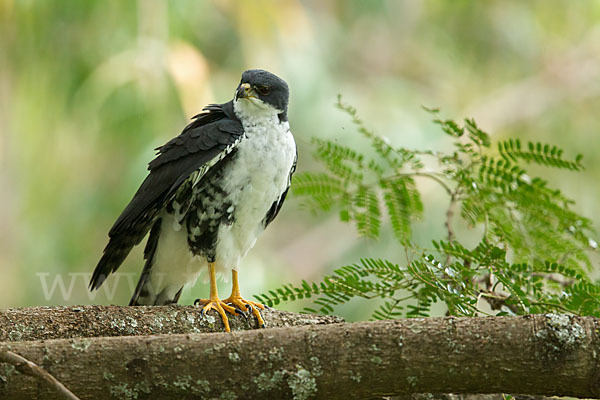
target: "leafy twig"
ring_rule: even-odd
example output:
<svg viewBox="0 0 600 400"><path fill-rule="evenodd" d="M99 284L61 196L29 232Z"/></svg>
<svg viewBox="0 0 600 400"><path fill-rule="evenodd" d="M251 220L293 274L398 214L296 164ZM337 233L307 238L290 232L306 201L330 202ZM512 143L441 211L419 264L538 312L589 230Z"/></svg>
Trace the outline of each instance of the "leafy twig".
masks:
<svg viewBox="0 0 600 400"><path fill-rule="evenodd" d="M321 173L306 172L295 177L294 194L307 198L313 210L331 211L337 209L342 221L355 223L359 235L376 241L384 231L385 217L397 242L399 255L403 250L407 263L399 268L392 259L366 258L358 265L345 266L318 282L287 285L263 295L267 301L277 303L321 295L315 302L326 313L358 296L367 299L386 299L377 316L397 318L430 315L432 304L445 302L449 315L474 315L481 311L477 306L483 297L495 310L509 310L517 314L540 312L552 308L579 314L600 316L600 284L592 280L588 273L593 268L589 253L594 233L590 220L572 210L573 202L542 178L527 173L526 163L577 171L581 170L580 155L573 161L562 158L562 150L549 144L531 143L524 149L518 140L499 142L499 153L491 149L491 136L480 129L471 118L462 123L437 118L437 110L428 110L445 133L453 137L454 151L448 152L418 151L396 146L369 130L357 115L356 109L338 100L338 107L349 114L359 133L371 143L373 154L325 140L316 140L318 157L328 171ZM436 181L448 195L449 203L441 222L445 228L445 239L433 238L434 249L425 248L419 241L423 235L413 236L412 222L423 215L423 196L414 182L421 177ZM484 228L480 241L471 248L454 231L462 225ZM406 307L394 302L396 289L408 295ZM426 155L438 160L438 166L420 161Z"/></svg>

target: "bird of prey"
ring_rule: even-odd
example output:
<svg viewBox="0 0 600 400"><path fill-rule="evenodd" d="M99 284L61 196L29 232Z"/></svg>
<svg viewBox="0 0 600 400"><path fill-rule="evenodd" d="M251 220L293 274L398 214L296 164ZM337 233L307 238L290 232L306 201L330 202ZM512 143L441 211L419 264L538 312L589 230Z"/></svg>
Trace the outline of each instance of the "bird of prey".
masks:
<svg viewBox="0 0 600 400"><path fill-rule="evenodd" d="M203 269L207 268L210 285L210 298L196 300L204 313L214 308L220 315L227 331L231 331L226 313L234 315L243 310L250 312L257 318L260 327L265 327L259 309L265 309L262 304L242 299L239 287L237 270L242 260L259 236L278 214L286 197L296 165L297 153L295 142L290 130L287 114L289 91L287 82L266 70L252 69L244 72L233 99L227 103L209 105L184 128L181 134L157 149L157 157L148 164L149 174L109 231L109 241L91 279L90 290L98 289L110 273L117 270L132 249L150 232L144 251L145 265L129 305L161 305L177 303L184 286L192 286ZM232 291L228 298L221 300L217 294L216 273L228 273L232 273Z"/></svg>

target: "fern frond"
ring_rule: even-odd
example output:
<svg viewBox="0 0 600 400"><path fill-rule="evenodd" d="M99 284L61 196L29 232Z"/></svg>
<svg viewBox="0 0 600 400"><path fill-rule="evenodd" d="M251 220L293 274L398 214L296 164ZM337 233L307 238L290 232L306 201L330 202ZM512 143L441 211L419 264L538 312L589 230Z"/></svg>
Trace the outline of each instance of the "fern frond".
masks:
<svg viewBox="0 0 600 400"><path fill-rule="evenodd" d="M314 304L304 311L328 313L355 298L381 301L371 316L375 319L430 316L433 310L445 305L448 315L472 316L490 309L480 307L480 302L486 301L497 315L563 311L600 317L600 282L592 282L588 274L592 267L589 251L598 251L591 222L572 210L574 202L542 178L529 176L522 165L530 163L579 171L582 167L580 155L573 161L564 159L562 150L555 146L533 143L522 146L519 140L509 140L498 143L499 156L490 154L490 136L478 127L474 120L464 120L464 126L438 117L438 110L430 110L442 131L454 138L454 149L449 153L418 151L396 148L367 129L354 108L341 102L339 97L338 107L349 114L359 133L368 140L375 151L371 156L331 141L315 139L316 157L324 163L327 172L297 174L292 192L306 201L311 209L327 210L338 209L341 221L354 223L362 237L379 238L384 215L389 220L394 236L402 246L406 260L404 267L390 260L364 258L358 263L341 267L317 282L283 286L255 297L268 305L311 298ZM433 240L433 251L419 247L412 239L412 222L423 213L423 205L414 180L421 177L432 179L444 189L450 198L451 207L460 206L460 215L469 226L483 226L482 239L474 246L462 244L458 235L452 240ZM438 170L423 172L422 156L437 160ZM450 207L446 217L450 220L453 214Z"/></svg>
<svg viewBox="0 0 600 400"><path fill-rule="evenodd" d="M412 220L420 217L423 207L419 193L416 188L414 180L410 177L402 177L400 178L382 182L382 186L384 191L383 197L393 231L400 243L405 243L411 240L411 224Z"/></svg>
<svg viewBox="0 0 600 400"><path fill-rule="evenodd" d="M401 300L391 300L389 301L385 301L384 304L380 305L378 309L373 312L372 317L373 319L378 320L396 319L402 316L402 312L404 308L401 304Z"/></svg>
<svg viewBox="0 0 600 400"><path fill-rule="evenodd" d="M582 282L578 282L565 289L563 298L564 302L564 306L581 315L585 315L600 316L600 286L598 283Z"/></svg>
<svg viewBox="0 0 600 400"><path fill-rule="evenodd" d="M358 232L362 235L369 238L377 238L379 234L381 222L381 216L379 204L379 200L376 193L372 188L361 186L352 200L352 216L355 221Z"/></svg>
<svg viewBox="0 0 600 400"><path fill-rule="evenodd" d="M295 175L294 178L293 193L300 196L307 195L315 195L328 196L339 195L345 191L345 187L342 181L325 173L319 173L303 172Z"/></svg>
<svg viewBox="0 0 600 400"><path fill-rule="evenodd" d="M464 128L459 125L455 121L451 120L446 120L434 119L433 122L439 125L444 132L453 137L459 137L463 136L464 132Z"/></svg>
<svg viewBox="0 0 600 400"><path fill-rule="evenodd" d="M351 118L359 133L370 141L372 147L382 160L386 162L388 166L394 169L401 169L406 163L410 163L413 168L418 169L424 166L418 157L416 152L401 148L395 148L385 139L377 135L367 128L362 120L358 116L356 108L342 102L341 95L338 95L336 106L341 110L347 113Z"/></svg>
<svg viewBox="0 0 600 400"><path fill-rule="evenodd" d="M478 127L474 119L465 119L465 127L469 133L469 138L475 143L480 146L488 148L491 146L491 141L489 135Z"/></svg>
<svg viewBox="0 0 600 400"><path fill-rule="evenodd" d="M578 171L584 169L581 163L582 159L582 155L577 155L574 161L566 160L562 158L563 150L555 146L538 142L528 142L527 146L527 150L522 149L521 143L519 139L511 139L498 142L498 149L501 156L507 160L517 161L522 160L528 163L532 162L549 167L553 167Z"/></svg>
<svg viewBox="0 0 600 400"><path fill-rule="evenodd" d="M478 173L478 179L488 185L492 187L498 188L503 191L507 191L514 190L520 184L528 184L528 178L525 171L517 165L511 163L510 160L500 158L498 159L484 155L481 159L481 164Z"/></svg>
<svg viewBox="0 0 600 400"><path fill-rule="evenodd" d="M362 171L365 167L363 163L363 155L359 154L351 149L328 140L316 139L312 139L316 146L316 157L324 161L327 168L335 175L342 180L357 183L362 182L364 175Z"/></svg>
<svg viewBox="0 0 600 400"><path fill-rule="evenodd" d="M296 174L294 185L292 191L292 196L302 197L304 201L304 205L310 210L320 209L318 210L328 211L335 207L346 194L345 188L345 184L337 178L324 173L317 173L305 172Z"/></svg>

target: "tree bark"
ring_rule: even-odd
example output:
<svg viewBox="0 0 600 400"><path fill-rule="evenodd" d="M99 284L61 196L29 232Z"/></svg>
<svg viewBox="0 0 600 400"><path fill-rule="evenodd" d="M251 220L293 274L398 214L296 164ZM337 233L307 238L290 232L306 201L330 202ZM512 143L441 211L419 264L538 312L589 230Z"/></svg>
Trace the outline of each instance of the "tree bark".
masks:
<svg viewBox="0 0 600 400"><path fill-rule="evenodd" d="M141 335L222 332L224 328L221 319L215 311L210 311L206 317L201 316L199 307L194 306L170 305L171 306L133 307L109 306L36 307L26 308L0 309L0 341L27 341L66 338L112 336L134 336ZM313 325L344 322L342 318L334 316L325 316L287 312L273 309L265 309L262 313L268 328L307 325ZM255 317L230 316L231 330L246 330L258 328Z"/></svg>
<svg viewBox="0 0 600 400"><path fill-rule="evenodd" d="M520 317L457 318L434 318L292 327L224 333L69 339L0 344L0 350L8 349L40 365L83 399L213 399L285 398L304 399L361 399L415 393L502 393L570 396L591 398L600 396L600 319L548 314ZM0 364L0 398L23 399L39 398L52 399L54 394L28 377L3 369Z"/></svg>

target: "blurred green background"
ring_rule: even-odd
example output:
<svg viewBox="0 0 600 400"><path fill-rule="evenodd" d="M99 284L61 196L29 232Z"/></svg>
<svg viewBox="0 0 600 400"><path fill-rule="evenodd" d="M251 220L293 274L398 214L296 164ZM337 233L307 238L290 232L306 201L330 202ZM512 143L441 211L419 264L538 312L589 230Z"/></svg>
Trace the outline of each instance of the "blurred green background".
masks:
<svg viewBox="0 0 600 400"><path fill-rule="evenodd" d="M445 148L448 143L420 106L440 107L448 118L474 117L493 138L516 137L560 144L570 157L582 152L587 169L582 173L547 171L543 175L577 201L576 209L600 223L599 181L600 145L600 1L520 0L485 1L435 0L240 1L0 0L0 307L64 304L127 303L142 267L142 249L137 247L119 271L124 273L91 298L85 286L105 244L109 228L146 175L146 163L154 157L153 149L179 133L190 117L208 103L229 101L244 69L265 68L285 78L291 87L290 121L299 146L299 171L318 168L311 156L311 136L329 137L356 147L364 144L346 117L334 107L337 94L356 107L366 124L395 144L415 148ZM246 297L287 282L317 279L324 273L367 254L402 260L402 252L387 231L380 242L360 241L351 227L339 223L336 216L312 216L292 198L240 267L241 285ZM426 242L443 234L442 217L447 201L436 188L422 181L427 217L417 226L416 235ZM350 319L365 318L371 306L359 302L341 311ZM181 298L185 304L209 293L201 281ZM298 304L282 307L298 309Z"/></svg>

